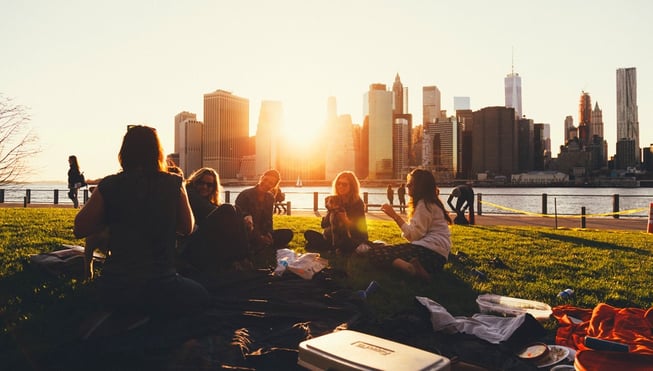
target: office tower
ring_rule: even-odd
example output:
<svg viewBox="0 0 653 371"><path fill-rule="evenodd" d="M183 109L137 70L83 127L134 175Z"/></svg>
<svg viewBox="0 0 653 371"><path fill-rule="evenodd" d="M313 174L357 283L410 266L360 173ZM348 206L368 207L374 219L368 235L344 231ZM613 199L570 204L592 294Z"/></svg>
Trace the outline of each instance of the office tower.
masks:
<svg viewBox="0 0 653 371"><path fill-rule="evenodd" d="M435 123L441 116L441 94L439 90L436 86L423 86L423 117L422 124L431 123Z"/></svg>
<svg viewBox="0 0 653 371"><path fill-rule="evenodd" d="M617 140L628 139L635 141L634 149L636 161L640 163L639 130L637 96L637 89L636 68L632 67L630 68L623 68L617 69L616 78L617 106L616 105L617 115Z"/></svg>
<svg viewBox="0 0 653 371"><path fill-rule="evenodd" d="M518 166L517 127L513 108L499 107L487 107L473 113L472 158L472 174L489 173L508 177L512 174L517 172Z"/></svg>
<svg viewBox="0 0 653 371"><path fill-rule="evenodd" d="M428 123L424 125L423 140L423 158L422 167L433 171L436 178L439 182L447 182L456 177L458 170L458 152L459 136L458 123L456 117L445 118L438 119L436 123Z"/></svg>
<svg viewBox="0 0 653 371"><path fill-rule="evenodd" d="M602 138L604 137L603 129L604 125L602 117L602 111L599 107L598 102L595 102L595 106L591 113L589 133L589 137L592 138L595 136Z"/></svg>
<svg viewBox="0 0 653 371"><path fill-rule="evenodd" d="M189 175L194 171L202 167L202 146L203 126L202 122L196 120L194 114L177 124L175 126L175 142L178 143L178 147L179 161L177 165L181 168L185 176Z"/></svg>
<svg viewBox="0 0 653 371"><path fill-rule="evenodd" d="M522 87L521 78L518 73L515 73L514 70L504 78L505 94L505 106L508 108L513 108L515 112L515 118L521 118L523 113L522 108Z"/></svg>
<svg viewBox="0 0 653 371"><path fill-rule="evenodd" d="M406 173L410 165L414 163L414 156L412 148L412 129L413 125L412 120L412 114L407 112L408 106L408 88L405 88L401 82L398 72L393 85L393 158L394 178L403 178ZM407 134L403 131L407 128ZM396 125L400 125L399 129ZM400 135L399 139L396 135ZM401 147L397 148L398 144Z"/></svg>
<svg viewBox="0 0 653 371"><path fill-rule="evenodd" d="M188 119L192 120L196 120L196 114L184 111L175 115L174 128L174 152L179 154L180 150L180 142L182 126L181 125L182 122Z"/></svg>
<svg viewBox="0 0 653 371"><path fill-rule="evenodd" d="M518 172L528 172L534 170L534 147L535 149L534 140L535 135L534 132L534 123L532 119L522 118L517 120L516 118L518 134L517 140L518 152Z"/></svg>
<svg viewBox="0 0 653 371"><path fill-rule="evenodd" d="M571 116L566 116L564 123L564 143L565 145L571 140L577 137L577 130L573 123L573 117Z"/></svg>
<svg viewBox="0 0 653 371"><path fill-rule="evenodd" d="M279 150L280 140L283 123L283 107L282 102L263 100L261 104L255 140L255 153L256 159L255 172L257 179L267 170L272 168L279 169Z"/></svg>
<svg viewBox="0 0 653 371"><path fill-rule="evenodd" d="M582 92L579 103L579 115L578 138L579 136L581 147L586 145L590 142L590 138L589 131L590 133L591 113L592 113L591 100L589 93L585 92Z"/></svg>
<svg viewBox="0 0 653 371"><path fill-rule="evenodd" d="M542 171L545 167L545 163L544 158L545 152L544 125L546 124L539 123L535 123L533 127L533 166L532 170L538 171Z"/></svg>
<svg viewBox="0 0 653 371"><path fill-rule="evenodd" d="M369 91L365 94L364 103L364 113L368 121L368 131L367 135L368 141L368 179L372 180L381 179L391 179L393 175L393 140L392 107L393 93L386 90L386 84L372 84Z"/></svg>
<svg viewBox="0 0 653 371"><path fill-rule="evenodd" d="M229 92L222 90L216 90L215 92L204 94L204 125L203 148L203 166L213 168L219 173L221 180L228 179L237 179L239 175L239 168L242 158L247 152L247 144L249 133L249 100L241 97L236 96Z"/></svg>
<svg viewBox="0 0 653 371"><path fill-rule="evenodd" d="M399 74L397 72L393 85L393 114L398 115L403 114L407 112L408 104L408 89L403 87L403 84L401 83Z"/></svg>
<svg viewBox="0 0 653 371"><path fill-rule="evenodd" d="M453 98L454 100L454 111L465 110L470 110L471 108L470 101L470 97L466 97L458 96Z"/></svg>
<svg viewBox="0 0 653 371"><path fill-rule="evenodd" d="M456 110L456 117L458 124L459 145L458 146L458 171L457 178L470 179L472 178L471 168L472 164L472 131L473 111L470 109L465 109L463 110Z"/></svg>
<svg viewBox="0 0 653 371"><path fill-rule="evenodd" d="M326 150L324 151L325 159L325 165L324 178L330 180L335 178L337 174L344 170L355 171L355 158L354 147L353 124L350 115L344 115L338 116L337 112L336 97L329 97L327 103L327 115L325 135L326 145Z"/></svg>

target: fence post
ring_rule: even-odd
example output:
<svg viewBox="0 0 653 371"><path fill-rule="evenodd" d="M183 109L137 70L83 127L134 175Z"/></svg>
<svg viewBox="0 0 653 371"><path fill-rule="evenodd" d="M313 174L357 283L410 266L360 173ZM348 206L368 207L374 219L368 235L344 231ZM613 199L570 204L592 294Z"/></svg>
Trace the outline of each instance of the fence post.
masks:
<svg viewBox="0 0 653 371"><path fill-rule="evenodd" d="M586 208L587 207L583 206L581 208L581 228L586 228Z"/></svg>
<svg viewBox="0 0 653 371"><path fill-rule="evenodd" d="M368 210L368 192L363 192L363 200L365 207L365 211L367 214Z"/></svg>
<svg viewBox="0 0 653 371"><path fill-rule="evenodd" d="M225 203L230 203L230 192L231 191L227 190L223 193L225 193Z"/></svg>
<svg viewBox="0 0 653 371"><path fill-rule="evenodd" d="M0 203L4 203L5 195L5 191L4 189L0 189Z"/></svg>
<svg viewBox="0 0 653 371"><path fill-rule="evenodd" d="M56 189L54 191L54 203L56 206L59 202L59 191L60 190Z"/></svg>
<svg viewBox="0 0 653 371"><path fill-rule="evenodd" d="M88 201L89 197L89 193L88 189L84 189L83 192L83 197L84 203L85 205Z"/></svg>
<svg viewBox="0 0 653 371"><path fill-rule="evenodd" d="M314 192L313 195L313 210L316 211L318 210L318 192Z"/></svg>
<svg viewBox="0 0 653 371"><path fill-rule="evenodd" d="M613 211L614 213L613 218L618 219L619 219L619 215L618 213L620 208L619 203L619 194L613 194Z"/></svg>
<svg viewBox="0 0 653 371"><path fill-rule="evenodd" d="M27 206L27 196L24 196L23 199L23 207L26 208Z"/></svg>
<svg viewBox="0 0 653 371"><path fill-rule="evenodd" d="M287 201L286 204L286 215L291 216L291 201Z"/></svg>
<svg viewBox="0 0 653 371"><path fill-rule="evenodd" d="M542 214L546 215L548 210L547 211L548 201L547 202L548 195L545 193L543 193L542 196Z"/></svg>
<svg viewBox="0 0 653 371"><path fill-rule="evenodd" d="M482 216L482 193L478 193L477 202L477 215Z"/></svg>
<svg viewBox="0 0 653 371"><path fill-rule="evenodd" d="M26 192L25 201L23 201L27 203L27 204L31 203L31 189L27 189Z"/></svg>

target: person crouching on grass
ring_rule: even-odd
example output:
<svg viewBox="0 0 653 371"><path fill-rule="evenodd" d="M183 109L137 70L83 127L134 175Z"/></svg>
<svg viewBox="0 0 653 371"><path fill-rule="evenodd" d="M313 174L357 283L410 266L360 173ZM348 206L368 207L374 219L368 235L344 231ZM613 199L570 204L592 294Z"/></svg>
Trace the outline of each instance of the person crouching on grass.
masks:
<svg viewBox="0 0 653 371"><path fill-rule="evenodd" d="M409 197L408 209L410 221L406 222L401 216L396 213L391 205L387 204L382 205L381 210L393 219L401 230L402 236L410 242L396 245L375 245L357 252L365 255L374 263L384 267L392 266L426 281L430 280L432 274L442 271L451 249L451 236L449 226L452 221L438 196L436 182L431 172L421 169L416 169L407 175L407 189Z"/></svg>

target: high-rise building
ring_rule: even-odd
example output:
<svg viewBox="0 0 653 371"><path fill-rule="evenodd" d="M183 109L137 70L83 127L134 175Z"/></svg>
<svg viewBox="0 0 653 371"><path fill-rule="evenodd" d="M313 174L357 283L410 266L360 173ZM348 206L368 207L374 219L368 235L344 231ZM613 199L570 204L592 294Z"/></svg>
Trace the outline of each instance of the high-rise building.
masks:
<svg viewBox="0 0 653 371"><path fill-rule="evenodd" d="M178 145L179 162L178 165L186 176L190 175L194 171L202 167L202 147L203 123L193 118L188 118L176 125L179 130L176 130L175 141Z"/></svg>
<svg viewBox="0 0 653 371"><path fill-rule="evenodd" d="M261 176L266 170L274 168L278 170L280 135L283 123L283 106L281 101L261 101L261 107L259 115L255 140L256 145L255 156L256 156L255 173L257 178Z"/></svg>
<svg viewBox="0 0 653 371"><path fill-rule="evenodd" d="M602 138L604 138L604 125L602 117L602 111L599 107L598 102L595 102L595 106L591 113L589 136L591 139L595 136Z"/></svg>
<svg viewBox="0 0 653 371"><path fill-rule="evenodd" d="M441 116L441 94L439 89L435 86L423 86L423 117L422 124L431 123L435 123Z"/></svg>
<svg viewBox="0 0 653 371"><path fill-rule="evenodd" d="M454 111L465 110L471 110L470 97L456 96L457 97L453 97L454 103Z"/></svg>
<svg viewBox="0 0 653 371"><path fill-rule="evenodd" d="M589 143L591 138L590 133L591 115L592 113L591 98L588 92L582 92L579 103L579 117L578 136L580 140L581 147L585 146Z"/></svg>
<svg viewBox="0 0 653 371"><path fill-rule="evenodd" d="M334 179L342 170L355 171L355 161L354 144L353 125L352 120L350 115L344 115L338 116L337 112L336 97L329 97L327 104L327 115L325 135L326 144L326 148L324 152L325 158L325 170L324 178L329 180Z"/></svg>
<svg viewBox="0 0 653 371"><path fill-rule="evenodd" d="M365 94L364 103L364 113L368 120L368 179L372 180L381 179L391 179L393 175L393 108L392 104L393 98L393 92L387 91L385 84L372 84L369 91Z"/></svg>
<svg viewBox="0 0 653 371"><path fill-rule="evenodd" d="M412 114L407 113L408 103L408 88L405 88L401 82L398 72L393 83L393 161L394 174L393 177L403 179L410 165L415 162L412 149L412 127L413 129ZM395 126L400 124L400 128ZM407 132L403 131L407 128Z"/></svg>
<svg viewBox="0 0 653 371"><path fill-rule="evenodd" d="M564 123L564 143L565 145L571 140L577 137L578 133L576 128L573 123L573 117L571 116L566 116Z"/></svg>
<svg viewBox="0 0 653 371"><path fill-rule="evenodd" d="M535 136L534 131L534 123L532 119L520 118L521 119L516 119L518 132L517 143L518 141L518 172L528 172L534 170L534 152L535 148L534 141Z"/></svg>
<svg viewBox="0 0 653 371"><path fill-rule="evenodd" d="M197 120L195 113L191 113L186 111L183 111L175 115L174 128L174 152L179 154L180 150L180 144L182 126L181 125L182 122L188 119L193 120Z"/></svg>
<svg viewBox="0 0 653 371"><path fill-rule="evenodd" d="M222 179L237 179L239 175L239 169L243 156L247 154L247 143L249 135L249 99L236 96L229 92L222 90L216 90L215 92L204 94L204 124L203 147L203 166L214 168L219 174Z"/></svg>
<svg viewBox="0 0 653 371"><path fill-rule="evenodd" d="M505 94L505 107L514 109L516 118L521 118L523 113L522 108L522 85L521 78L518 73L515 73L514 70L504 78Z"/></svg>
<svg viewBox="0 0 653 371"><path fill-rule="evenodd" d="M472 158L472 174L487 173L509 177L518 170L518 132L513 108L499 107L487 107L473 113Z"/></svg>
<svg viewBox="0 0 653 371"><path fill-rule="evenodd" d="M637 89L636 68L632 67L630 68L623 68L617 69L616 76L616 84L617 102L616 106L617 114L617 142L625 139L634 140L635 157L638 164L640 161L639 126L638 117L637 94Z"/></svg>
<svg viewBox="0 0 653 371"><path fill-rule="evenodd" d="M455 178L458 172L458 158L459 130L456 117L452 117L445 119L439 119L434 123L429 123L424 125L423 140L423 159L422 166L433 171L437 181L442 182L448 182Z"/></svg>

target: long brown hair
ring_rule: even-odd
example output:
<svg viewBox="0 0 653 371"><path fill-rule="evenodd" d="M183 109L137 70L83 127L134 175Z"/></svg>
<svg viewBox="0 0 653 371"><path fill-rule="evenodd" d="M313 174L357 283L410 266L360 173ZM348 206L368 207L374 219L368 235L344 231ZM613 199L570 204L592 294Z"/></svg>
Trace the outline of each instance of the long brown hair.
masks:
<svg viewBox="0 0 653 371"><path fill-rule="evenodd" d="M138 125L128 127L127 133L124 136L118 157L120 164L124 171L129 171L140 170L146 172L166 172L167 167L164 158L163 150L157 134L156 129L146 126Z"/></svg>
<svg viewBox="0 0 653 371"><path fill-rule="evenodd" d="M411 196L408 203L409 211L409 215L412 216L415 207L421 199L423 200L427 209L430 209L430 204L434 204L441 209L444 217L448 224L453 223L442 202L438 196L438 191L435 179L431 172L423 169L415 169L407 175L407 183L412 187Z"/></svg>
<svg viewBox="0 0 653 371"><path fill-rule="evenodd" d="M332 194L337 196L337 181L345 181L349 183L349 194L342 198L345 205L351 205L355 202L361 199L360 194L360 183L358 179L355 174L351 171L342 171L335 177L332 183Z"/></svg>

